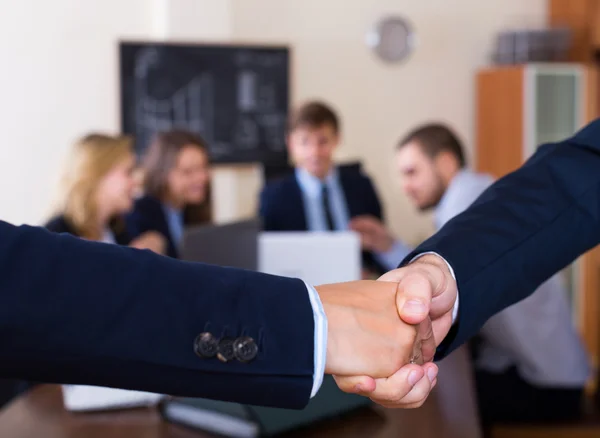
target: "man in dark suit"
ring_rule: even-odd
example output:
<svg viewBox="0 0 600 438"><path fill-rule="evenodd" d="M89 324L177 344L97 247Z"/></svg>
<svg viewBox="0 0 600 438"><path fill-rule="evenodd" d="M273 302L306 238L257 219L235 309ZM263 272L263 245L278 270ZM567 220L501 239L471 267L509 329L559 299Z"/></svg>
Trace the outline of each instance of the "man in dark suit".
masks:
<svg viewBox="0 0 600 438"><path fill-rule="evenodd" d="M490 317L531 294L544 281L600 242L600 118L567 140L542 146L522 167L494 183L464 212L451 220L432 237L424 242L405 258L401 268L386 274L383 279L400 281L399 288L414 297L420 294L419 304L431 317L436 341L443 340L435 357L441 359L476 334ZM382 401L388 400L394 389L384 381L376 381L376 391L367 393L371 398ZM368 378L355 377L346 379L338 379L338 384L350 390L358 383L369 381ZM454 324L451 317L454 305L458 306L458 318ZM422 318L403 318L415 324Z"/></svg>
<svg viewBox="0 0 600 438"><path fill-rule="evenodd" d="M260 213L266 231L325 231L348 230L349 221L356 216L368 215L384 220L380 202L374 186L368 176L356 169L334 166L333 155L340 141L340 129L338 117L330 107L320 102L308 102L296 110L290 118L287 142L290 154L296 168L294 173L287 178L268 184L260 195ZM386 255L365 251L363 259L365 267L377 273L383 273L387 264ZM399 254L395 259L395 264L399 259Z"/></svg>
<svg viewBox="0 0 600 438"><path fill-rule="evenodd" d="M396 376L404 407L417 406L435 383L436 367L408 364L409 360L420 353L426 361L431 359L435 350L427 323L413 326L399 320L396 303L411 297L397 294L397 282L362 281L313 287L300 280L234 269L179 261L146 251L89 241L28 226L16 227L0 221L0 377L35 381L104 386L300 409L318 391L324 372L342 376L365 374L374 377Z"/></svg>

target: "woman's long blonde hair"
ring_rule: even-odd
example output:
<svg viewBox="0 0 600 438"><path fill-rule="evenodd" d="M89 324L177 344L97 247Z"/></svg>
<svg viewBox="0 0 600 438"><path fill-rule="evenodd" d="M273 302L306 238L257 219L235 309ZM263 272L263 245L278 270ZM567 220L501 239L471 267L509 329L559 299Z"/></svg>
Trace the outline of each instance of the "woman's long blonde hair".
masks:
<svg viewBox="0 0 600 438"><path fill-rule="evenodd" d="M98 229L98 216L97 193L99 183L113 168L132 154L132 140L128 137L113 136L97 133L90 133L76 142L69 157L61 185L59 201L59 210L75 229L80 237L92 240L100 240L102 231Z"/></svg>

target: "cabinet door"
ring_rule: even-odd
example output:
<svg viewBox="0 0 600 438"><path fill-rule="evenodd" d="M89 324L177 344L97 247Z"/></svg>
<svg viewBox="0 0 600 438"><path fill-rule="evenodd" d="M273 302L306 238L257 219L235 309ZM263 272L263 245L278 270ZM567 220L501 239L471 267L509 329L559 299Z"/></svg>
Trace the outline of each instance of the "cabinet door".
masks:
<svg viewBox="0 0 600 438"><path fill-rule="evenodd" d="M564 140L572 135L585 124L584 115L584 70L581 66L568 64L558 65L533 64L527 67L525 73L525 116L526 120L524 159L528 159L535 151L542 144Z"/></svg>

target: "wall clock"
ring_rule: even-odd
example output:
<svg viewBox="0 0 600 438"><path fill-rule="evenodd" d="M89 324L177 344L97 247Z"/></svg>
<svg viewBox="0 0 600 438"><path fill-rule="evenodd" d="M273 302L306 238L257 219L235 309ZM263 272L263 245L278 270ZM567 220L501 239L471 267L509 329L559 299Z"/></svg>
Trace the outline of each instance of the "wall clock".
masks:
<svg viewBox="0 0 600 438"><path fill-rule="evenodd" d="M385 62L390 63L397 63L405 60L413 51L415 44L415 37L413 29L411 25L405 18L398 16L387 16L377 22L373 28L367 33L367 44L378 57Z"/></svg>

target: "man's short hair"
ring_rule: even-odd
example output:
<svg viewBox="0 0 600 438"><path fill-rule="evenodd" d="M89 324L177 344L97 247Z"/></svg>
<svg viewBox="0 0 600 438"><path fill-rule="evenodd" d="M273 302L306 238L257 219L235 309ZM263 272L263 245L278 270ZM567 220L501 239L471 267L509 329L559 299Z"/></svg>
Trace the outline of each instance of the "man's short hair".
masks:
<svg viewBox="0 0 600 438"><path fill-rule="evenodd" d="M288 125L288 133L300 128L306 127L312 129L320 128L321 126L330 125L336 134L339 132L340 124L338 117L333 109L323 102L317 101L312 101L304 104L294 111L291 114Z"/></svg>
<svg viewBox="0 0 600 438"><path fill-rule="evenodd" d="M424 153L431 158L435 158L440 152L448 152L455 156L459 163L460 167L464 167L466 164L464 149L461 142L456 134L448 126L441 123L432 123L419 126L404 137L398 145L398 150L409 143L415 142L419 145Z"/></svg>

